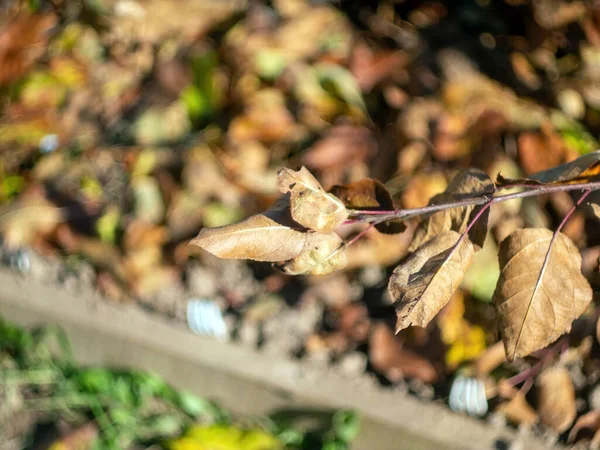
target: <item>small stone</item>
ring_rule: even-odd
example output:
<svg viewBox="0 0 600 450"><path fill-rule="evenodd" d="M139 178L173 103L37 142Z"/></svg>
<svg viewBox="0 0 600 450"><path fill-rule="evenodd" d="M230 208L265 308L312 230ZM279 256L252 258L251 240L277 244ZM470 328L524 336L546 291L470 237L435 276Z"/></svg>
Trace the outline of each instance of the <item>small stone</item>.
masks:
<svg viewBox="0 0 600 450"><path fill-rule="evenodd" d="M494 427L501 428L503 428L507 426L507 420L505 415L497 412L492 412L489 416L488 420L490 424Z"/></svg>
<svg viewBox="0 0 600 450"><path fill-rule="evenodd" d="M360 282L366 287L373 287L381 284L385 281L386 277L386 273L384 269L380 266L371 265L363 268L359 273L358 277Z"/></svg>
<svg viewBox="0 0 600 450"><path fill-rule="evenodd" d="M330 356L328 351L324 351L317 352L311 353L306 356L306 362L314 367L324 367L328 366L330 361Z"/></svg>
<svg viewBox="0 0 600 450"><path fill-rule="evenodd" d="M589 407L590 405L590 410L596 410L600 409L600 385L596 385L591 391L588 397Z"/></svg>
<svg viewBox="0 0 600 450"><path fill-rule="evenodd" d="M77 272L78 276L82 284L88 286L93 286L95 282L96 278L96 273L92 265L86 262L82 262L78 265Z"/></svg>
<svg viewBox="0 0 600 450"><path fill-rule="evenodd" d="M432 400L435 394L433 386L429 385L418 379L414 378L408 381L408 385L411 391L415 392L421 399L428 400Z"/></svg>
<svg viewBox="0 0 600 450"><path fill-rule="evenodd" d="M243 321L239 328L238 332L238 336L240 341L242 345L253 348L257 348L260 338L260 330L257 324L247 321Z"/></svg>
<svg viewBox="0 0 600 450"><path fill-rule="evenodd" d="M557 100L559 105L563 112L569 116L574 119L581 119L585 114L585 102L583 98L580 93L575 90L571 89L566 89L558 93Z"/></svg>
<svg viewBox="0 0 600 450"><path fill-rule="evenodd" d="M367 356L364 354L356 351L344 355L340 358L338 366L343 377L352 378L360 376L365 370L367 365Z"/></svg>

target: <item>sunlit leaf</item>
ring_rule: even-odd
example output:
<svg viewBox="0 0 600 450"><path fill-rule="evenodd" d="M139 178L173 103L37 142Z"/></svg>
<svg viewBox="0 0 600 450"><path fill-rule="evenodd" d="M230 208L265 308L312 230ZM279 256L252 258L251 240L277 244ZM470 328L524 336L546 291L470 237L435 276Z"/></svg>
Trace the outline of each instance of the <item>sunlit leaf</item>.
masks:
<svg viewBox="0 0 600 450"><path fill-rule="evenodd" d="M499 253L501 273L493 299L498 315L500 330L509 360L527 355L534 351L545 347L570 330L572 321L583 313L592 299L591 287L580 271L582 261L578 250L567 236L559 233L549 251L553 233L546 229L522 229L514 232L501 243Z"/></svg>
<svg viewBox="0 0 600 450"><path fill-rule="evenodd" d="M285 168L278 171L277 183L278 189L283 193L290 193L290 208L293 219L300 224L311 229L322 232L329 232L339 225L348 217L348 213L343 203L335 196L324 191L320 184L306 168L302 167L298 172Z"/></svg>
<svg viewBox="0 0 600 450"><path fill-rule="evenodd" d="M390 278L388 287L396 308L397 320L396 330L398 331L413 325L425 327L449 300L458 288L474 254L474 247L468 239L463 239L456 248L460 235L454 231L448 231L433 238L420 247L403 263L396 268Z"/></svg>

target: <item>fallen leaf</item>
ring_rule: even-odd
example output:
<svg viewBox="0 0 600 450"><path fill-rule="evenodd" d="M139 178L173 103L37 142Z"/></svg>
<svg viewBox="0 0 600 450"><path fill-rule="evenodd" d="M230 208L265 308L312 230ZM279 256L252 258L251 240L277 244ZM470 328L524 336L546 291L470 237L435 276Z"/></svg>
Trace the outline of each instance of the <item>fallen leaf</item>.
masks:
<svg viewBox="0 0 600 450"><path fill-rule="evenodd" d="M506 361L506 353L502 342L499 341L489 347L477 357L476 361L474 362L475 374L479 377L486 375L490 373Z"/></svg>
<svg viewBox="0 0 600 450"><path fill-rule="evenodd" d="M327 135L322 139L318 141L305 152L302 157L302 162L312 168L323 170L328 170L342 166L347 167L355 163L364 161L375 154L377 149L377 144L371 133L367 128L348 125L339 125L329 129Z"/></svg>
<svg viewBox="0 0 600 450"><path fill-rule="evenodd" d="M285 194L290 192L290 207L292 218L298 223L308 228L322 232L330 232L339 225L348 217L348 213L343 203L335 196L324 191L320 184L306 168L302 167L298 172L286 168L279 170L277 178L277 184L279 191Z"/></svg>
<svg viewBox="0 0 600 450"><path fill-rule="evenodd" d="M401 206L407 209L424 207L433 198L438 194L440 194L447 188L448 184L446 177L441 171L437 170L420 172L410 178L406 186L402 192L401 201Z"/></svg>
<svg viewBox="0 0 600 450"><path fill-rule="evenodd" d="M454 370L463 362L472 360L480 355L486 349L486 336L485 331L482 327L472 324L465 319L465 303L463 294L458 290L452 297L450 301L438 316L438 323L442 341L447 347L445 354L445 359L446 365L450 370Z"/></svg>
<svg viewBox="0 0 600 450"><path fill-rule="evenodd" d="M282 220L282 216L278 211L271 209L265 213L253 216L239 223L215 228L204 228L197 237L192 240L190 244L197 246L220 258L237 259L250 259L258 261L268 261L273 262L289 260L298 256L303 249L307 241L307 234L293 229Z"/></svg>
<svg viewBox="0 0 600 450"><path fill-rule="evenodd" d="M456 231L447 231L433 238L420 247L403 263L396 268L390 278L388 288L395 305L398 318L396 330L399 331L412 325L425 327L449 300L458 288L474 254L474 248L470 241L465 239L455 248L460 236Z"/></svg>
<svg viewBox="0 0 600 450"><path fill-rule="evenodd" d="M579 417L575 423L568 436L567 443L572 444L577 439L580 431L587 430L593 435L591 442L591 446L600 446L600 410L593 410Z"/></svg>
<svg viewBox="0 0 600 450"><path fill-rule="evenodd" d="M511 422L518 424L523 424L528 426L532 426L537 423L539 419L537 413L527 401L525 397L521 392L517 392L513 398L508 401L500 403L496 409L497 412L503 415Z"/></svg>
<svg viewBox="0 0 600 450"><path fill-rule="evenodd" d="M553 234L550 230L537 228L515 230L500 244L499 255L501 273L493 299L498 315L500 330L509 361L545 347L570 330L572 321L583 313L592 299L591 287L580 271L582 259L579 252L570 239L561 233L558 234L547 257Z"/></svg>
<svg viewBox="0 0 600 450"><path fill-rule="evenodd" d="M25 74L35 61L43 55L47 45L50 30L58 22L55 15L27 15L23 14L13 18L0 33L0 65L2 69L0 76L0 85L4 85L15 81Z"/></svg>
<svg viewBox="0 0 600 450"><path fill-rule="evenodd" d="M416 230L414 239L409 250L413 251L427 241L443 232L452 230L461 233L466 229L470 221L481 210L482 206L467 206L442 210L425 218ZM457 174L449 184L444 192L433 197L429 203L431 205L454 202L484 195L492 195L495 189L492 181L484 172L477 169L468 169ZM489 213L489 208L480 217L469 233L470 240L478 247L482 247L487 233L487 224Z"/></svg>
<svg viewBox="0 0 600 450"><path fill-rule="evenodd" d="M576 418L577 413L575 391L569 372L565 367L554 367L546 370L540 375L537 381L539 401L538 409L541 422L561 434L568 429Z"/></svg>
<svg viewBox="0 0 600 450"><path fill-rule="evenodd" d="M341 200L347 208L371 211L377 210L390 211L395 210L395 206L391 195L384 185L380 181L373 179L368 178L344 185L336 185L331 188L329 192ZM380 231L386 233L397 233L406 230L406 225L402 222L386 222L374 226Z"/></svg>
<svg viewBox="0 0 600 450"><path fill-rule="evenodd" d="M63 214L60 208L46 200L42 195L38 195L34 193L36 195L27 196L15 202L0 210L0 230L4 239L4 244L10 248L16 248L29 245L36 237L50 233L63 219Z"/></svg>
<svg viewBox="0 0 600 450"><path fill-rule="evenodd" d="M567 151L565 144L559 135L553 130L548 127L542 127L542 133L530 131L526 131L520 134L517 141L519 161L526 174L537 173L557 166L565 161L565 155Z"/></svg>
<svg viewBox="0 0 600 450"><path fill-rule="evenodd" d="M289 275L323 275L343 269L347 263L347 257L343 247L343 240L335 233L332 232L327 234L321 233L307 233L304 247L298 255L292 259L276 265L278 269Z"/></svg>
<svg viewBox="0 0 600 450"><path fill-rule="evenodd" d="M505 186L524 183L533 184L560 184L586 182L598 178L600 171L600 150L584 155L568 163L563 164L541 172L536 173L527 178L515 179L504 178L499 174L496 183L500 186Z"/></svg>
<svg viewBox="0 0 600 450"><path fill-rule="evenodd" d="M348 257L348 264L346 268L348 270L366 266L387 266L398 263L401 260L408 254L408 247L411 243L414 227L413 223L409 223L406 232L393 234L384 234L376 231L368 232L362 238L346 249Z"/></svg>
<svg viewBox="0 0 600 450"><path fill-rule="evenodd" d="M428 383L436 381L438 377L437 371L431 362L416 353L404 348L400 339L383 323L378 323L374 325L369 342L369 359L370 363L376 371L382 374L392 382L397 382L406 377L414 377Z"/></svg>

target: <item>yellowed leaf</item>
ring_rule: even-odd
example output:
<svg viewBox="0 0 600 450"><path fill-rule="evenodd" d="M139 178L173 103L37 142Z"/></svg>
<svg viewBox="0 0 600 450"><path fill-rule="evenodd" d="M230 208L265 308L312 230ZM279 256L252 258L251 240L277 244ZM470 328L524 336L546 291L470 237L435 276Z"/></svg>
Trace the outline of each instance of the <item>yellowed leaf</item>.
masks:
<svg viewBox="0 0 600 450"><path fill-rule="evenodd" d="M451 230L461 233L466 229L470 219L480 210L481 206L469 206L442 210L430 215L424 219L416 230L414 239L409 250L413 251L430 239L445 231ZM431 205L449 203L483 195L492 195L494 191L494 183L484 172L477 169L469 169L456 175L443 193L435 196L429 203ZM482 247L487 233L487 226L488 212L485 211L471 230L469 238L478 247Z"/></svg>
<svg viewBox="0 0 600 450"><path fill-rule="evenodd" d="M563 367L553 367L544 371L538 378L538 390L539 402L538 409L542 423L559 433L566 431L571 425L576 417L577 413L575 391L570 375L567 369Z"/></svg>
<svg viewBox="0 0 600 450"><path fill-rule="evenodd" d="M294 220L307 228L322 232L329 232L339 225L348 217L348 213L343 203L335 196L324 191L320 184L306 168L302 167L298 172L285 168L278 171L277 182L278 189L283 193L290 193L291 199L291 213Z"/></svg>
<svg viewBox="0 0 600 450"><path fill-rule="evenodd" d="M306 235L306 241L303 249L297 256L290 260L277 265L277 267L285 273L291 275L298 275L302 274L313 275L324 275L344 268L347 263L347 258L342 239L335 233L332 232L327 234L321 233L310 233Z"/></svg>
<svg viewBox="0 0 600 450"><path fill-rule="evenodd" d="M447 231L433 238L420 247L403 263L396 268L390 278L388 288L395 303L398 318L396 327L397 331L401 330L411 325L426 326L449 300L458 288L474 254L474 247L468 239L464 239L454 250L453 248L461 236L455 231Z"/></svg>
<svg viewBox="0 0 600 450"><path fill-rule="evenodd" d="M499 256L501 273L493 299L498 315L500 330L509 360L527 355L534 351L545 347L570 330L572 321L583 313L592 299L591 287L580 271L582 259L578 250L567 236L559 233L547 257L553 234L549 229L518 229L510 235L500 245Z"/></svg>

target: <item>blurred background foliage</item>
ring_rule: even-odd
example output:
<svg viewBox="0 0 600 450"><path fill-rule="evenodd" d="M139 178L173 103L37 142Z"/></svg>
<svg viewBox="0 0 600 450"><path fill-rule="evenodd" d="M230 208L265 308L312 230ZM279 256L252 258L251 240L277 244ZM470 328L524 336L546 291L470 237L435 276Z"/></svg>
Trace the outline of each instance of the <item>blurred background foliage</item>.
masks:
<svg viewBox="0 0 600 450"><path fill-rule="evenodd" d="M254 1L232 0L5 0L0 6L0 227L2 263L39 280L98 289L111 302L134 302L190 326L195 333L232 339L243 345L284 354L354 377L373 376L384 386L403 388L425 399L447 398L455 375L470 372L493 353L498 338L489 304L498 275L497 246L513 230L526 226L554 226L574 204L567 193L503 203L492 209L490 237L466 276L460 291L428 329L405 330L395 337L390 328L394 315L385 287L390 268L407 254L415 224L399 235L385 235L373 230L348 250L349 265L345 272L322 278L290 278L263 264L217 260L206 254L190 255L187 243L202 228L229 224L266 209L277 196L275 178L278 168L308 166L325 188L371 176L383 181L400 208L420 207L444 190L457 168L478 167L491 175L517 177L553 167L596 149L600 130L600 6L594 1L572 0L429 1L289 0ZM128 443L179 432L196 419L209 417L215 428L195 428L167 445L174 449L200 448L216 436L234 442L271 442L283 445L282 428L233 428L218 409L194 398L195 414L179 394L151 375L78 368L73 363L36 356L41 344L31 334L2 325L13 382L54 405L48 394L63 394L82 435ZM594 306L569 335L567 350L538 355L546 365L558 363L567 367L579 415L600 410L598 343L589 335L599 314ZM530 385L541 370L536 357L508 365L501 356L478 380L486 383L491 414L527 426L540 422L536 396L502 383L513 376ZM583 271L597 292L599 281L600 231L585 208L575 214L562 231L583 251ZM326 449L343 448L348 437L335 428L316 438ZM43 368L51 379L51 392L27 377ZM362 229L355 224L337 230L348 239ZM564 431L546 425L546 431L565 440ZM170 412L165 415L153 409L155 400ZM84 418L68 401L84 406ZM294 445L304 441L289 430Z"/></svg>

